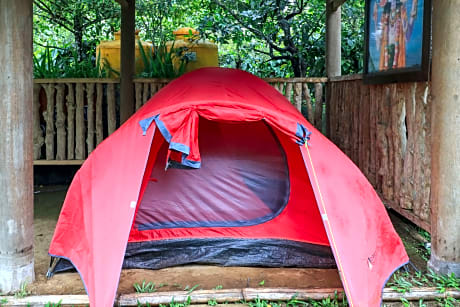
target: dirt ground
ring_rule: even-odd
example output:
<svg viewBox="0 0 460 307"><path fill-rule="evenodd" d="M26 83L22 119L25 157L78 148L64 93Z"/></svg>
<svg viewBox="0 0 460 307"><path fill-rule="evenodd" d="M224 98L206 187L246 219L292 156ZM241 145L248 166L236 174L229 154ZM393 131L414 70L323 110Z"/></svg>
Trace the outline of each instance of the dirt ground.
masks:
<svg viewBox="0 0 460 307"><path fill-rule="evenodd" d="M333 269L274 268L223 267L199 265L191 265L157 270L123 270L120 277L118 293L134 293L133 285L142 281L151 282L157 285L164 284L160 291L175 291L199 285L197 289L212 289L218 286L228 289L232 288L259 287L259 282L264 281L264 287L318 288L341 288L342 286L337 270ZM45 275L49 266L50 258L47 253L48 249L66 192L67 186L41 186L35 188L35 198L34 202L35 210L35 273L36 281L27 287L32 294L86 294L85 289L78 273L62 273L54 275L51 279L47 279ZM396 215L390 215L395 227L402 237L412 261L419 269L424 270L426 262L418 251L420 243L409 234L415 230L414 226L408 224Z"/></svg>

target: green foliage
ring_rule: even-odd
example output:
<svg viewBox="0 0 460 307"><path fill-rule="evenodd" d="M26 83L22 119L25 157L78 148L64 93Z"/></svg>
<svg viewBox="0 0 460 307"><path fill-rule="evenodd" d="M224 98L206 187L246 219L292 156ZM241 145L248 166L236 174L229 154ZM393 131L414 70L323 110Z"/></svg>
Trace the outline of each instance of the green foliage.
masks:
<svg viewBox="0 0 460 307"><path fill-rule="evenodd" d="M220 66L240 68L265 77L325 76L325 7L324 0L234 0L136 0L136 26L144 40L151 40L158 50L144 50L144 54L150 65L141 75L147 77L180 75L180 71L174 71L171 67L170 58L185 50L176 50L170 54L165 47L165 42L173 39L172 31L180 27L187 26L198 28L202 37L206 37L216 42L219 47ZM53 77L97 77L101 70L94 68L97 62L95 49L101 40L112 39L112 34L120 28L120 5L112 0L34 0L34 35L35 75ZM364 1L347 1L342 7L342 74L362 72L363 61ZM157 64L160 57L165 57L167 62L163 65ZM103 65L107 71L111 68Z"/></svg>
<svg viewBox="0 0 460 307"><path fill-rule="evenodd" d="M143 284L135 283L133 286L136 292L139 293L152 293L157 291L157 288L156 288L154 283L150 282L146 283L145 279L142 283Z"/></svg>
<svg viewBox="0 0 460 307"><path fill-rule="evenodd" d="M27 291L27 282L23 282L20 286L20 288L14 295L15 298L23 298L29 295L31 294L29 293L31 292Z"/></svg>
<svg viewBox="0 0 460 307"><path fill-rule="evenodd" d="M46 307L61 307L61 300L57 303L48 302L45 306Z"/></svg>
<svg viewBox="0 0 460 307"><path fill-rule="evenodd" d="M139 75L139 77L148 78L175 78L183 74L185 70L186 62L183 56L184 49L174 48L174 44L172 44L168 51L167 43L163 41L156 47L149 48L149 47L144 48L139 40L138 43L141 56L144 66L144 70ZM175 62L179 64L176 68Z"/></svg>
<svg viewBox="0 0 460 307"><path fill-rule="evenodd" d="M186 294L189 294L193 292L195 290L201 285L197 284L192 287L193 288L187 289L188 285L186 288L185 290L184 288L184 291L188 290L188 293Z"/></svg>
<svg viewBox="0 0 460 307"><path fill-rule="evenodd" d="M200 29L219 44L221 65L245 69L263 77L279 76L283 77L304 76L325 76L325 5L323 0L265 1L254 1L242 0L236 1L212 0L207 10L214 13L205 16L201 23ZM364 1L347 1L343 8L342 33L342 68L344 74L362 72L362 65L364 22Z"/></svg>
<svg viewBox="0 0 460 307"><path fill-rule="evenodd" d="M430 233L420 228L419 227L418 232L426 241L431 242L431 237Z"/></svg>
<svg viewBox="0 0 460 307"><path fill-rule="evenodd" d="M52 56L51 52L48 46L43 53L37 55L33 54L33 61L34 67L33 65L34 78L58 78L61 74L61 69L65 69L62 67L62 63L59 63L58 59Z"/></svg>
<svg viewBox="0 0 460 307"><path fill-rule="evenodd" d="M460 291L460 278L457 278L454 274L446 275L439 275L434 273L430 268L426 274L419 272L412 274L408 272L396 272L393 276L392 281L388 283L391 288L400 293L410 292L413 287L436 287L439 293L445 293L448 288L452 288ZM437 299L439 305L448 307L453 306L458 306L458 301L452 297L446 297L441 299ZM401 301L404 306L410 306L409 302L402 297ZM419 301L419 306L424 306L423 301Z"/></svg>
<svg viewBox="0 0 460 307"><path fill-rule="evenodd" d="M306 301L298 300L295 294L289 301L285 302L274 302L263 300L258 297L252 302L247 303L249 307L280 307L284 306L291 307L303 306L326 307L343 307L348 306L346 299L347 298L339 299L337 292L334 297L330 298L326 298L322 300L311 300Z"/></svg>
<svg viewBox="0 0 460 307"><path fill-rule="evenodd" d="M168 305L161 304L158 306L163 307L186 307L190 305L191 304L191 300L190 296L188 296L186 301L182 303L175 302L173 297L171 301Z"/></svg>
<svg viewBox="0 0 460 307"><path fill-rule="evenodd" d="M79 61L85 58L94 56L95 52L95 48L101 39L109 39L114 30L119 28L120 22L120 5L111 0L34 0L34 32L35 52L40 52L40 48L46 48L46 46L54 46L58 48L63 48L67 50L75 50Z"/></svg>
<svg viewBox="0 0 460 307"><path fill-rule="evenodd" d="M449 275L439 275L435 273L430 269L429 269L427 276L432 279L432 281L436 286L437 290L441 293L445 292L447 288L453 288L457 290L460 290L460 278L458 278L452 273Z"/></svg>
<svg viewBox="0 0 460 307"><path fill-rule="evenodd" d="M393 282L388 283L391 287L391 288L400 293L403 293L410 292L415 283L419 281L410 276L410 274L406 272L405 273L401 273L397 272L393 277Z"/></svg>
<svg viewBox="0 0 460 307"><path fill-rule="evenodd" d="M341 42L342 46L341 50L342 52L342 74L347 75L347 74L362 73L363 71L364 38L364 1L346 1L342 7L342 32L341 30L342 40Z"/></svg>
<svg viewBox="0 0 460 307"><path fill-rule="evenodd" d="M101 64L99 55L95 61L89 58L86 58L80 61L78 60L78 56L75 50L70 50L52 49L46 47L43 53L33 54L33 61L34 65L33 69L35 78L100 78L107 77L109 70L117 74L119 73L111 69L107 62Z"/></svg>
<svg viewBox="0 0 460 307"><path fill-rule="evenodd" d="M259 282L259 285L262 286L265 284L265 280L263 280Z"/></svg>
<svg viewBox="0 0 460 307"><path fill-rule="evenodd" d="M210 306L214 306L218 305L218 303L216 299L212 299L210 300L206 303Z"/></svg>
<svg viewBox="0 0 460 307"><path fill-rule="evenodd" d="M2 306L8 303L8 299L4 297L0 299L0 306Z"/></svg>
<svg viewBox="0 0 460 307"><path fill-rule="evenodd" d="M439 298L435 300L437 301L439 306L448 307L457 307L460 305L460 301L452 297L448 297L444 298Z"/></svg>
<svg viewBox="0 0 460 307"><path fill-rule="evenodd" d="M218 285L213 289L218 290L224 289L223 288L223 286L222 285Z"/></svg>

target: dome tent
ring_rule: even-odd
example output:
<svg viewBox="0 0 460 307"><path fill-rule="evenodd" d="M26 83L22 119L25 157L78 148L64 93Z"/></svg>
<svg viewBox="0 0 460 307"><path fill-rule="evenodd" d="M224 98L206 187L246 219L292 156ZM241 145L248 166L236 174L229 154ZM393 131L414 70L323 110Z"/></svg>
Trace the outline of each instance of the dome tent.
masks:
<svg viewBox="0 0 460 307"><path fill-rule="evenodd" d="M107 306L113 304L121 267L157 268L188 263L213 263L228 265L299 266L327 267L337 265L348 299L352 306L376 306L380 304L382 287L393 271L409 261L402 242L395 232L383 205L372 187L356 166L334 145L306 121L298 111L278 92L262 80L244 71L219 68L206 68L188 73L166 86L114 133L96 148L77 173L68 191L49 251L50 255L68 260L79 271L88 293L92 306ZM184 249L175 258L171 250Z"/></svg>

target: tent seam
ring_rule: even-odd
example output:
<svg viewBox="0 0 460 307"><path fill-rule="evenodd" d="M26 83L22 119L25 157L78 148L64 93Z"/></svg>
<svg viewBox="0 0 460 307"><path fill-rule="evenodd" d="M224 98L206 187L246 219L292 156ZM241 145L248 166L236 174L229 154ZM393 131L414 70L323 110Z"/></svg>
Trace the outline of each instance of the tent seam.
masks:
<svg viewBox="0 0 460 307"><path fill-rule="evenodd" d="M351 298L351 292L350 292L346 276L345 276L340 257L335 241L331 226L328 219L323 218L324 224L327 224L332 242L334 248L337 255L337 260L339 268L339 272L342 272L345 289L346 292L350 293L350 297L348 299L350 303L351 307L355 306L354 305ZM325 215L327 216L327 211L325 207L324 202L322 195L314 166L311 157L308 147L308 143L306 143L305 146L309 159L315 181L316 187L317 187L320 198L321 205Z"/></svg>

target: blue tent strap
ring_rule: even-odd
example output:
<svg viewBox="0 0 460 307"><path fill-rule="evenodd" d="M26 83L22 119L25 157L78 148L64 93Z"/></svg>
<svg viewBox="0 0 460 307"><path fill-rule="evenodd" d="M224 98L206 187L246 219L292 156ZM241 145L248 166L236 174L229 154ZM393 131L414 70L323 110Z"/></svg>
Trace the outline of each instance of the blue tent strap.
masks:
<svg viewBox="0 0 460 307"><path fill-rule="evenodd" d="M142 135L144 135L145 136L149 127L150 127L155 118L155 116L153 116L148 118L147 118L140 121L139 120L139 124L142 130Z"/></svg>
<svg viewBox="0 0 460 307"><path fill-rule="evenodd" d="M311 137L312 132L308 130L305 126L299 123L297 123L296 135L298 139L297 138L296 143L302 146L306 143L309 145L308 141L310 140L310 135Z"/></svg>

